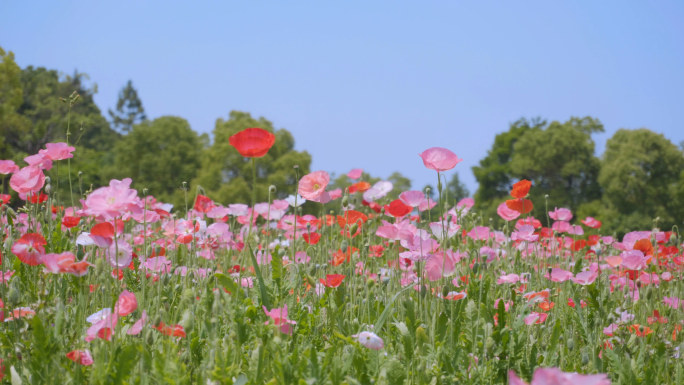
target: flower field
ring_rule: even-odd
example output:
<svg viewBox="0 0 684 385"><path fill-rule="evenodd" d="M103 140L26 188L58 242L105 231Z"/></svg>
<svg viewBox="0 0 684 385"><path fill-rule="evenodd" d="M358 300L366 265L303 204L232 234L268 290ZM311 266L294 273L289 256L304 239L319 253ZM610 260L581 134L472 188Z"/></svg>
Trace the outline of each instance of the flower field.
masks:
<svg viewBox="0 0 684 385"><path fill-rule="evenodd" d="M50 170L59 163L65 166L77 153L67 143L52 143L25 159L26 166L0 160L0 172L25 205L10 208L10 195L2 195L0 223L3 234L0 279L0 378L7 384L187 384L578 384L684 384L684 301L682 240L678 231L639 228L620 237L602 233L600 218L576 218L568 208L545 207L543 218L529 216L532 209L546 204L528 199L535 186L525 179L516 183L497 211L504 226L497 227L479 216L470 197L453 203L445 195L434 201L422 191L401 191L394 201L386 196L394 187L385 180L372 185L362 179L362 169L352 169L347 176L355 182L347 190L327 189L331 177L323 170L299 176L289 199L247 203L216 202L200 193L187 191L188 208L175 208L131 187L131 179L113 180L106 186L92 189L80 200L54 199ZM230 144L255 165L274 143L274 135L250 128L230 138ZM439 180L462 160L449 150L435 146L416 157Z"/></svg>

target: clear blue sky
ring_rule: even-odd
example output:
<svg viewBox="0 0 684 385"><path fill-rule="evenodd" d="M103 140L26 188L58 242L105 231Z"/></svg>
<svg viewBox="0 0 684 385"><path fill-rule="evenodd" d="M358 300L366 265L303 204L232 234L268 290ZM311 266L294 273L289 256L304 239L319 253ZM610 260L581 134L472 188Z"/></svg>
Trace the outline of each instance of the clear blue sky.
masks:
<svg viewBox="0 0 684 385"><path fill-rule="evenodd" d="M0 46L15 53L19 66L43 66L70 74L76 69L89 75L99 90L95 100L104 112L115 105L118 92L128 79L133 79L149 118L172 114L186 118L197 132L212 132L216 118L227 117L230 110L244 110L271 120L277 128L286 128L294 134L297 149L309 151L313 157L312 168L342 173L357 166L383 178L396 170L411 178L416 189L435 181L434 173L424 168L417 154L434 145L449 148L465 160L455 168L472 193L477 187L470 168L485 156L495 137L521 116L563 121L572 116L594 116L604 123L607 133L595 136L599 156L608 138L619 128L650 128L678 144L684 140L684 1L367 1L34 1L0 2Z"/></svg>

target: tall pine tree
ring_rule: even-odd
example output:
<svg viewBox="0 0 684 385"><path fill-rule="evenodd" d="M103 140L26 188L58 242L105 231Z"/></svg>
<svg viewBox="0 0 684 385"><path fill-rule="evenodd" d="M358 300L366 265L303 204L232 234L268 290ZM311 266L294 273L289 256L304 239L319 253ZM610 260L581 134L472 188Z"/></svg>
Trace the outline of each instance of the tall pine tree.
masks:
<svg viewBox="0 0 684 385"><path fill-rule="evenodd" d="M112 125L114 129L124 134L129 133L132 129L133 125L143 122L147 119L143 107L142 102L138 96L137 90L133 87L131 79L129 80L124 88L120 91L116 107L116 110L109 110L109 114L112 120Z"/></svg>

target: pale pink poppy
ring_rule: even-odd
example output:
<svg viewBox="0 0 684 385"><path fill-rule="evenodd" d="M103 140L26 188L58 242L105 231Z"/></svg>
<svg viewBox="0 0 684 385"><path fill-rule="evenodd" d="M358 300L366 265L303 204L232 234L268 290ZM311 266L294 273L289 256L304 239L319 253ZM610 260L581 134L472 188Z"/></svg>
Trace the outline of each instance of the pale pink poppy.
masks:
<svg viewBox="0 0 684 385"><path fill-rule="evenodd" d="M12 189L20 194L29 194L38 192L45 184L45 176L41 168L37 166L27 166L14 173L10 179L10 186Z"/></svg>
<svg viewBox="0 0 684 385"><path fill-rule="evenodd" d="M497 280L497 284L504 284L508 283L513 284L519 282L521 279L520 275L511 273L512 274L506 274L499 276Z"/></svg>
<svg viewBox="0 0 684 385"><path fill-rule="evenodd" d="M400 194L399 197L400 200L407 205L413 207L418 207L425 197L424 192L415 190L411 190L409 191L405 191Z"/></svg>
<svg viewBox="0 0 684 385"><path fill-rule="evenodd" d="M53 164L51 159L45 155L38 153L40 154L31 155L24 158L24 161L30 166L36 166L44 170L48 170L52 169Z"/></svg>
<svg viewBox="0 0 684 385"><path fill-rule="evenodd" d="M603 333L607 336L612 337L617 330L619 329L619 325L614 323L611 324L603 329Z"/></svg>
<svg viewBox="0 0 684 385"><path fill-rule="evenodd" d="M646 268L649 257L644 255L642 251L638 250L630 250L622 253L620 256L622 260L621 266L627 269L634 270L640 270Z"/></svg>
<svg viewBox="0 0 684 385"><path fill-rule="evenodd" d="M556 208L552 211L548 212L550 218L557 221L564 221L569 222L573 217L573 215L570 209L564 208Z"/></svg>
<svg viewBox="0 0 684 385"><path fill-rule="evenodd" d="M143 309L142 313L141 318L137 321L128 329L127 334L130 335L138 335L142 330L142 329L147 322L148 316L147 318L147 314Z"/></svg>
<svg viewBox="0 0 684 385"><path fill-rule="evenodd" d="M606 374L586 375L574 373L566 373L557 368L539 368L535 370L530 385L610 385L611 381ZM527 383L517 377L513 371L509 371L509 384L514 385L527 385Z"/></svg>
<svg viewBox="0 0 684 385"><path fill-rule="evenodd" d="M454 273L456 260L452 258L451 255L440 252L437 252L430 257L425 264L425 271L429 280L434 281L438 280L442 277L450 276Z"/></svg>
<svg viewBox="0 0 684 385"><path fill-rule="evenodd" d="M393 184L389 181L377 181L371 188L364 192L363 199L369 202L371 202L381 198L387 195L393 188Z"/></svg>
<svg viewBox="0 0 684 385"><path fill-rule="evenodd" d="M63 142L56 143L46 143L46 149L39 150L39 154L43 154L50 158L50 159L54 161L58 160L62 160L70 158L73 158L74 147L70 146Z"/></svg>
<svg viewBox="0 0 684 385"><path fill-rule="evenodd" d="M597 279L598 275L598 271L594 270L591 270L587 271L581 272L575 275L575 277L571 278L572 281L577 284L584 285L588 285L592 283Z"/></svg>
<svg viewBox="0 0 684 385"><path fill-rule="evenodd" d="M302 177L299 183L299 194L307 200L317 200L324 192L330 180L329 174L325 171L314 171Z"/></svg>
<svg viewBox="0 0 684 385"><path fill-rule="evenodd" d="M419 154L423 161L424 165L428 168L439 172L449 170L455 167L463 159L460 159L451 151L447 149L439 147L432 147Z"/></svg>
<svg viewBox="0 0 684 385"><path fill-rule="evenodd" d="M19 168L15 163L14 161L10 160L0 160L0 174L8 174L13 173L19 170Z"/></svg>
<svg viewBox="0 0 684 385"><path fill-rule="evenodd" d="M141 211L142 209L140 205L141 201L137 194L136 190L129 188L132 181L129 177L122 180L111 179L109 186L99 188L89 194L85 201L85 207L84 212L89 215L103 218L108 221L128 214L132 211Z"/></svg>
<svg viewBox="0 0 684 385"><path fill-rule="evenodd" d="M573 278L573 273L569 271L563 269L557 268L552 268L550 274L547 273L545 276L548 280L549 279L554 282L563 282Z"/></svg>
<svg viewBox="0 0 684 385"><path fill-rule="evenodd" d="M265 306L262 306L263 310L266 315L272 319L274 325L279 326L281 331L286 334L292 334L292 329L291 325L296 324L296 321L290 320L288 318L288 309L286 304L281 308L275 308L269 311ZM268 320L265 324L269 324Z"/></svg>
<svg viewBox="0 0 684 385"><path fill-rule="evenodd" d="M359 343L365 347L374 350L379 350L384 347L384 343L383 339L378 336L374 332L364 331L358 334L352 335L353 338L356 338Z"/></svg>
<svg viewBox="0 0 684 385"><path fill-rule="evenodd" d="M676 309L683 305L684 305L684 300L680 299L676 297L664 297L662 302L672 308Z"/></svg>
<svg viewBox="0 0 684 385"><path fill-rule="evenodd" d="M350 170L347 174L348 177L353 180L359 179L362 175L363 171L363 169L357 168Z"/></svg>
<svg viewBox="0 0 684 385"><path fill-rule="evenodd" d="M481 226L477 226L470 230L472 231L467 233L467 236L474 240L488 240L490 236L490 229L487 227Z"/></svg>
<svg viewBox="0 0 684 385"><path fill-rule="evenodd" d="M137 309L138 305L137 300L135 294L128 291L129 290L124 290L120 295L115 305L115 311L118 316L125 316L131 313Z"/></svg>
<svg viewBox="0 0 684 385"><path fill-rule="evenodd" d="M514 220L520 216L520 212L509 208L508 207L505 202L502 202L497 208L497 214L503 219L507 221L511 221Z"/></svg>
<svg viewBox="0 0 684 385"><path fill-rule="evenodd" d="M86 261L82 261L76 262L76 258L74 254L70 252L65 252L58 254L52 253L43 255L40 262L45 265L45 271L52 273L66 273L78 276L82 276L86 275L91 264Z"/></svg>
<svg viewBox="0 0 684 385"><path fill-rule="evenodd" d="M520 241L535 242L538 240L539 236L538 234L534 234L535 228L531 225L523 225L518 228L519 229L511 234L511 240L515 241L518 240Z"/></svg>

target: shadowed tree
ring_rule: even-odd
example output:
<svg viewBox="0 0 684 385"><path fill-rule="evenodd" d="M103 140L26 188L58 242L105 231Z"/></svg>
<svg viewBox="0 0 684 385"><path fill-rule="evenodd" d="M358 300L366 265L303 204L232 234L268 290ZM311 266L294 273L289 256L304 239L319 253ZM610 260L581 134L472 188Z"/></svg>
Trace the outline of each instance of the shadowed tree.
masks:
<svg viewBox="0 0 684 385"><path fill-rule="evenodd" d="M138 95L137 90L133 87L131 79L127 83L119 93L117 104L115 110L109 109L109 113L112 123L113 128L118 131L125 134L131 131L134 125L147 120L142 103Z"/></svg>

